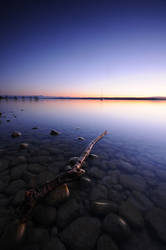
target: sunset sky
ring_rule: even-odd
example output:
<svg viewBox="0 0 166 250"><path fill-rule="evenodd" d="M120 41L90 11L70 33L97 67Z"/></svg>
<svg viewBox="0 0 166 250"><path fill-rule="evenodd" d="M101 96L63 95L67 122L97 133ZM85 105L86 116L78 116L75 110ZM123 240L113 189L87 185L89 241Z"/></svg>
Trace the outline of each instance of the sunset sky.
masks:
<svg viewBox="0 0 166 250"><path fill-rule="evenodd" d="M166 0L160 0L87 0L64 1L48 0L26 0L22 1L10 0L12 1L4 0L0 7L0 94L15 95L37 95L60 96L98 96L102 95L107 97L112 96L166 96Z"/></svg>

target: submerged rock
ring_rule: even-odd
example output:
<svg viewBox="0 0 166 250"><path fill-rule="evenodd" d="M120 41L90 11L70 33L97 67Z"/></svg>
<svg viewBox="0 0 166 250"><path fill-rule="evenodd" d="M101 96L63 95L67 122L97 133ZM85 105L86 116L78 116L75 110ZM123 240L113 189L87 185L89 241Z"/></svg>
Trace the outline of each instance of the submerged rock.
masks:
<svg viewBox="0 0 166 250"><path fill-rule="evenodd" d="M26 185L24 181L22 180L14 180L16 181L12 181L8 186L5 191L6 193L10 195L14 195L15 193L21 189L25 188Z"/></svg>
<svg viewBox="0 0 166 250"><path fill-rule="evenodd" d="M108 235L104 234L100 236L97 242L97 250L118 250L118 246L116 244Z"/></svg>
<svg viewBox="0 0 166 250"><path fill-rule="evenodd" d="M83 137L78 137L78 140L84 141L86 139Z"/></svg>
<svg viewBox="0 0 166 250"><path fill-rule="evenodd" d="M89 173L92 177L99 178L99 179L104 177L105 174L104 171L96 167L92 167L89 172Z"/></svg>
<svg viewBox="0 0 166 250"><path fill-rule="evenodd" d="M120 182L124 187L132 190L136 190L142 192L144 192L146 190L147 186L145 181L144 178L138 175L131 175L125 174L121 174L120 177Z"/></svg>
<svg viewBox="0 0 166 250"><path fill-rule="evenodd" d="M91 206L91 212L98 216L104 216L111 212L117 212L118 210L118 208L116 204L110 201L106 200L100 200L96 201L91 201L90 208Z"/></svg>
<svg viewBox="0 0 166 250"><path fill-rule="evenodd" d="M125 218L128 223L135 228L139 229L143 228L144 224L144 220L142 215L136 207L132 205L129 201L126 201L122 203L119 208L119 214L124 218Z"/></svg>
<svg viewBox="0 0 166 250"><path fill-rule="evenodd" d="M48 194L45 200L46 204L50 205L51 206L56 206L61 203L67 200L68 199L70 194L67 184L64 184L57 187L57 188Z"/></svg>
<svg viewBox="0 0 166 250"><path fill-rule="evenodd" d="M123 219L117 215L113 213L109 213L105 218L103 224L103 228L105 232L109 233L112 237L117 239L122 240L129 237L131 233L130 228L124 219Z"/></svg>
<svg viewBox="0 0 166 250"><path fill-rule="evenodd" d="M98 158L98 155L94 154L89 154L89 158L94 159Z"/></svg>
<svg viewBox="0 0 166 250"><path fill-rule="evenodd" d="M50 225L54 223L56 218L56 209L52 207L46 207L39 205L38 206L34 208L33 215L34 220L40 224L46 225Z"/></svg>
<svg viewBox="0 0 166 250"><path fill-rule="evenodd" d="M62 228L63 228L68 224L74 219L75 219L79 216L80 212L80 204L74 199L72 200L70 200L65 203L59 207L58 211L57 212L57 225Z"/></svg>
<svg viewBox="0 0 166 250"><path fill-rule="evenodd" d="M61 236L63 240L67 246L68 247L74 250L92 250L94 247L96 243L96 241L100 233L100 222L98 219L90 217L80 217L69 225L62 233ZM74 239L73 237L74 235Z"/></svg>
<svg viewBox="0 0 166 250"><path fill-rule="evenodd" d="M21 132L15 131L11 134L11 137L15 138L21 136L23 134Z"/></svg>
<svg viewBox="0 0 166 250"><path fill-rule="evenodd" d="M58 237L54 237L56 238L52 238L52 239L48 241L48 243L43 250L65 250L66 249L64 245L60 240Z"/></svg>
<svg viewBox="0 0 166 250"><path fill-rule="evenodd" d="M50 131L50 135L59 135L61 133L57 131L53 129L53 130Z"/></svg>
<svg viewBox="0 0 166 250"><path fill-rule="evenodd" d="M20 149L25 149L29 147L29 144L27 143L21 143L20 145Z"/></svg>
<svg viewBox="0 0 166 250"><path fill-rule="evenodd" d="M149 212L148 212L145 218L148 223L150 226L155 232L159 238L161 240L166 243L166 212L163 210L159 208L154 208Z"/></svg>

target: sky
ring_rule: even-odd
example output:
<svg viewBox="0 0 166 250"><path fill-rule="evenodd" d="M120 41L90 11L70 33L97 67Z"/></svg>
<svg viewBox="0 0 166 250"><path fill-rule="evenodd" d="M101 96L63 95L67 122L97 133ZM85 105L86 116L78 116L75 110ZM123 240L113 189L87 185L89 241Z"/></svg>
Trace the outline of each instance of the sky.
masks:
<svg viewBox="0 0 166 250"><path fill-rule="evenodd" d="M107 97L116 96L166 96L166 0L160 0L87 0L58 0L23 0L2 0L0 6L0 95L34 95L57 96L89 96L94 97L103 95Z"/></svg>

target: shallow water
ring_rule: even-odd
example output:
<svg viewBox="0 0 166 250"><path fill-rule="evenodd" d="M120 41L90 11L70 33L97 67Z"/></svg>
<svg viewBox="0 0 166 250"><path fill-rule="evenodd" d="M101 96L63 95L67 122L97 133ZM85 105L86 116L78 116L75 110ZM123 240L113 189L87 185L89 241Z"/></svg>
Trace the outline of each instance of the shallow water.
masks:
<svg viewBox="0 0 166 250"><path fill-rule="evenodd" d="M102 140L97 143L92 151L99 158L87 160L86 176L91 179L91 184L79 183L70 186L71 195L68 201L53 208L57 213L56 218L49 223L43 222L43 218L38 219L33 216L29 219L31 225L25 240L16 246L25 249L53 249L54 245L60 244L59 249L77 249L79 244L73 235L73 242L76 241L76 246L63 236L65 230L80 217L86 216L96 218L100 221L102 230L97 235L92 246L83 246L83 249L107 249L100 239L104 233L112 238L120 249L165 249L166 235L166 200L165 196L166 186L166 156L165 152L166 142L166 101L120 101L78 100L40 100L36 101L8 100L1 100L0 105L0 110L2 114L0 118L0 173L1 179L0 186L1 226L0 230L3 248L14 250L13 246L6 246L10 238L10 233L4 233L13 221L15 211L23 199L21 195L28 188L51 180L68 165L68 160L73 156L79 156L89 142L100 134L106 129L108 133ZM111 232L104 223L104 219L107 213L99 217L92 205L93 201L104 201L110 201L117 206L117 211L111 211L124 219L131 229L131 235L126 239L121 240L116 234L122 235L123 232ZM23 134L17 138L12 138L11 134L15 129ZM50 129L55 129L62 133L57 136L50 135ZM29 147L22 151L19 144L23 142L28 143ZM136 220L123 212L127 208ZM69 200L76 201L78 205L71 205ZM130 208L131 204L136 209L137 214ZM84 137L83 141L78 140L79 136ZM35 231L38 236L31 237ZM75 214L70 211L79 210ZM45 242L40 240L45 237ZM45 207L44 202L40 205ZM153 221L154 216L158 219Z"/></svg>

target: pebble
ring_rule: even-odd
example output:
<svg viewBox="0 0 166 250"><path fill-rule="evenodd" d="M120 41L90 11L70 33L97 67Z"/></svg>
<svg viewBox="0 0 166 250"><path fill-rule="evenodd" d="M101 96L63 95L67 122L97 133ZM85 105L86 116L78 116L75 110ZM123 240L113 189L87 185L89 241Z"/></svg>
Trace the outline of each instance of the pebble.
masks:
<svg viewBox="0 0 166 250"><path fill-rule="evenodd" d="M22 164L20 165L19 165L11 169L11 179L14 180L21 178L25 171L27 167L27 164Z"/></svg>
<svg viewBox="0 0 166 250"><path fill-rule="evenodd" d="M94 249L97 239L100 234L100 222L98 219L91 217L81 217L79 218L71 223L71 224L62 231L61 237L67 247L73 250L90 250ZM74 240L73 238L74 236Z"/></svg>
<svg viewBox="0 0 166 250"><path fill-rule="evenodd" d="M96 167L92 167L89 172L89 173L91 176L99 179L104 177L105 176L105 172L102 170Z"/></svg>
<svg viewBox="0 0 166 250"><path fill-rule="evenodd" d="M29 144L27 143L21 143L20 145L20 149L27 149L29 146Z"/></svg>
<svg viewBox="0 0 166 250"><path fill-rule="evenodd" d="M89 154L89 158L94 159L98 158L98 155L94 154Z"/></svg>
<svg viewBox="0 0 166 250"><path fill-rule="evenodd" d="M11 137L15 138L21 136L23 134L21 132L15 131L11 134Z"/></svg>
<svg viewBox="0 0 166 250"><path fill-rule="evenodd" d="M76 139L83 141L86 139L83 137L79 137Z"/></svg>
<svg viewBox="0 0 166 250"><path fill-rule="evenodd" d="M55 130L51 130L50 133L50 135L59 135L61 133Z"/></svg>
<svg viewBox="0 0 166 250"><path fill-rule="evenodd" d="M39 128L38 127L34 127L31 129L35 130Z"/></svg>
<svg viewBox="0 0 166 250"><path fill-rule="evenodd" d="M147 185L144 179L144 178L139 175L135 175L121 174L120 177L120 182L124 187L129 189L134 190L141 192L145 192L145 191L147 187Z"/></svg>
<svg viewBox="0 0 166 250"><path fill-rule="evenodd" d="M26 185L24 181L22 180L14 180L16 181L12 181L8 186L5 191L6 193L10 195L14 195L15 193L21 189L25 188Z"/></svg>
<svg viewBox="0 0 166 250"><path fill-rule="evenodd" d="M60 240L58 237L53 238L51 239L43 250L66 250L66 249L64 245Z"/></svg>

